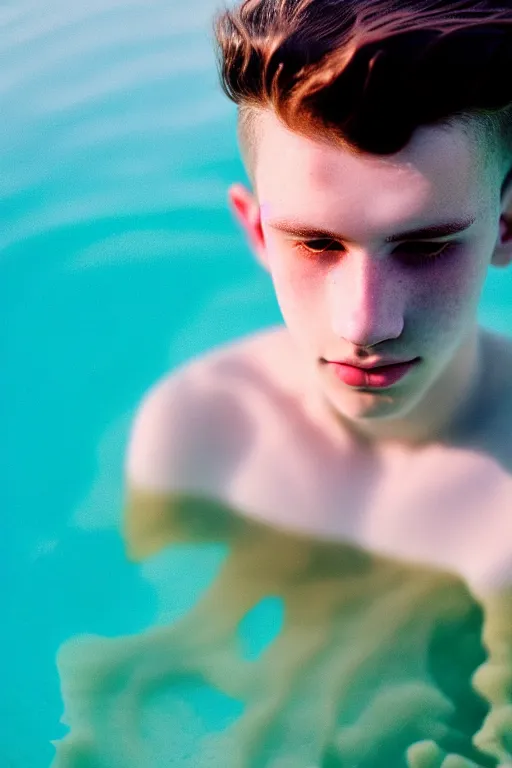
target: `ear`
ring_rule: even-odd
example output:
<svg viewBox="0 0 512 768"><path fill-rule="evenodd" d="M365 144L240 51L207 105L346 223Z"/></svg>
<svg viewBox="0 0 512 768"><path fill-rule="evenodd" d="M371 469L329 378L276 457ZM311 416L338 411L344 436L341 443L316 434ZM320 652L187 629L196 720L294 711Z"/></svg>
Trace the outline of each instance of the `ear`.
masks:
<svg viewBox="0 0 512 768"><path fill-rule="evenodd" d="M492 259L492 265L499 267L508 267L512 261L512 175L510 175L510 180L503 192L501 204L501 213L499 227L499 235Z"/></svg>
<svg viewBox="0 0 512 768"><path fill-rule="evenodd" d="M257 259L264 268L268 271L268 262L265 241L263 231L261 225L261 219L259 205L257 200L251 192L241 184L236 183L230 186L228 193L228 201L230 209L239 223L244 233L249 244Z"/></svg>

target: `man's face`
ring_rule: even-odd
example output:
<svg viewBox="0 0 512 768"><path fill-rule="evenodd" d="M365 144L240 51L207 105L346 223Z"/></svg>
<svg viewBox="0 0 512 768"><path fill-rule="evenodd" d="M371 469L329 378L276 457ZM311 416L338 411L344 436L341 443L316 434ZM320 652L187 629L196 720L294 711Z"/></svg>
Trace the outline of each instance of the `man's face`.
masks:
<svg viewBox="0 0 512 768"><path fill-rule="evenodd" d="M499 189L470 136L460 128L419 130L405 149L389 158L361 155L291 133L269 112L263 114L255 175L258 200L246 198L245 203L231 193L231 200L256 252L271 275L284 321L307 364L315 367L324 392L335 408L350 418L388 418L406 414L454 362L475 332L478 302L499 233L500 213ZM419 361L403 379L385 389L345 385L325 361L356 360L364 347L368 354L359 356L360 363L387 358ZM464 230L454 234L417 239L404 233L447 224ZM283 222L296 222L296 230L311 228L320 233L307 235L282 231ZM336 240L320 232L337 234Z"/></svg>

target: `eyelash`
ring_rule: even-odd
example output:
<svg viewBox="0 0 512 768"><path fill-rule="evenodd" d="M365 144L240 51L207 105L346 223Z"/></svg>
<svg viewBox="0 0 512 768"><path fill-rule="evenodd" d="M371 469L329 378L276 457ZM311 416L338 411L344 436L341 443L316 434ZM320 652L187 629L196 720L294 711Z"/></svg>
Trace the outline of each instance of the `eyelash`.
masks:
<svg viewBox="0 0 512 768"><path fill-rule="evenodd" d="M438 249L434 253L428 254L418 254L414 259L414 265L430 265L439 259L448 255L458 244L450 241L450 243L438 244ZM332 252L328 247L318 250L314 250L307 247L307 243L320 243L324 242L328 245L337 242L323 238L318 238L310 241L299 241L294 243L292 247L299 252L309 258ZM413 249L415 244L412 244ZM425 245L429 243L423 243Z"/></svg>

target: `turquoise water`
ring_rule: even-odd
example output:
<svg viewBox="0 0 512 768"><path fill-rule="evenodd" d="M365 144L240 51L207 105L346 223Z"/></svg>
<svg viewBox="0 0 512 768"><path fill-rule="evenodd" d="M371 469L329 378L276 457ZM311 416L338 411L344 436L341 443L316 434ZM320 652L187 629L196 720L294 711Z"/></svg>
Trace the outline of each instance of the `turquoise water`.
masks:
<svg viewBox="0 0 512 768"><path fill-rule="evenodd" d="M218 87L208 24L217 2L90 0L83 9L58 0L40 4L16 0L0 7L0 85L1 289L3 385L2 414L5 473L1 545L7 620L2 638L3 675L0 762L10 768L48 767L54 752L50 742L67 732L60 723L62 705L55 657L60 644L79 633L96 633L110 637L138 632L154 620L158 599L156 585L125 559L118 529L121 506L123 457L131 420L144 391L168 369L213 346L280 320L269 277L256 265L226 206L226 189L233 180L246 181L235 140L235 109ZM481 322L508 333L512 325L512 271L491 271L481 304Z"/></svg>

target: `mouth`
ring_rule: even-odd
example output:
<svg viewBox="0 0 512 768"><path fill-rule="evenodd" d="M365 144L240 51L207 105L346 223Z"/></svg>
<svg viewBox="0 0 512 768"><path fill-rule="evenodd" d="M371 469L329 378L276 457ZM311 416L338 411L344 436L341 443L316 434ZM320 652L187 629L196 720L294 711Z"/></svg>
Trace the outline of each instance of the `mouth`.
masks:
<svg viewBox="0 0 512 768"><path fill-rule="evenodd" d="M381 364L370 367L355 366L350 364L337 362L329 362L330 366L341 381L350 387L370 389L377 389L389 387L405 377L419 362L420 358L416 358L412 360L401 362L394 362L390 364Z"/></svg>
<svg viewBox="0 0 512 768"><path fill-rule="evenodd" d="M350 360L334 361L324 361L336 365L342 365L364 371L378 371L398 366L409 365L419 360L419 358L416 358L407 360L385 359L378 360L371 363L361 364Z"/></svg>

